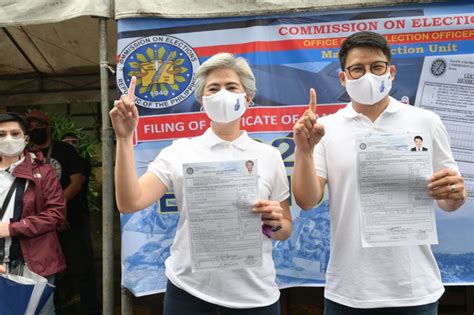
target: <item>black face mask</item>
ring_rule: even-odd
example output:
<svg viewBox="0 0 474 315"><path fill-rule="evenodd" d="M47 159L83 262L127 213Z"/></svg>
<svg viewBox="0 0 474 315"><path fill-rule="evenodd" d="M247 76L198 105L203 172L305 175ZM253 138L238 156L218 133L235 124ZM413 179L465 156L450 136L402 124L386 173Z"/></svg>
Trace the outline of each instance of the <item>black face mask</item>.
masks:
<svg viewBox="0 0 474 315"><path fill-rule="evenodd" d="M45 143L48 138L47 128L36 128L31 130L30 131L29 133L30 139L34 144L40 145L44 143Z"/></svg>

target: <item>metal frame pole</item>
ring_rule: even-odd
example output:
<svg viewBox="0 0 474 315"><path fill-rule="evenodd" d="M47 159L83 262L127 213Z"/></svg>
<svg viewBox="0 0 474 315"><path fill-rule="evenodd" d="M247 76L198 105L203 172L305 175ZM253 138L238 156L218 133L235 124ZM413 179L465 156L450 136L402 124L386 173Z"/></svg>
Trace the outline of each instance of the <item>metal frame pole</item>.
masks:
<svg viewBox="0 0 474 315"><path fill-rule="evenodd" d="M100 71L101 93L102 131L102 174L103 178L102 191L102 227L103 263L102 268L103 274L102 278L103 290L103 315L112 315L114 311L114 286L113 241L113 213L114 209L113 180L113 132L109 118L109 113L110 107L109 103L108 70L107 66L108 62L107 41L107 18L99 17L100 41Z"/></svg>
<svg viewBox="0 0 474 315"><path fill-rule="evenodd" d="M132 315L133 313L133 307L132 296L130 292L124 287L122 287L121 290L121 314L124 315Z"/></svg>

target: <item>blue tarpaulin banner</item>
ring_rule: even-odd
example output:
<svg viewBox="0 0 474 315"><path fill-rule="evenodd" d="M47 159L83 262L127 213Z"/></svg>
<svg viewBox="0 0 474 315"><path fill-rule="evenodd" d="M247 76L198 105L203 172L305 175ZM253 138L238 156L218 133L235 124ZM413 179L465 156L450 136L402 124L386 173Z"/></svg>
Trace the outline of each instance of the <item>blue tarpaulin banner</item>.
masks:
<svg viewBox="0 0 474 315"><path fill-rule="evenodd" d="M215 53L230 52L248 59L257 80L256 106L248 110L242 119L242 128L248 131L252 137L279 149L286 166L289 181L292 177L294 145L291 132L293 125L307 107L310 87L318 90L318 115L328 115L345 106L349 99L344 87L339 84L338 74L340 70L338 50L344 38L355 32L369 30L384 34L392 45L393 63L398 70L390 95L407 104L438 110L443 107L432 108L423 102L427 97L423 90L436 88L435 103L443 100L445 90L453 85L471 97L469 103L465 97L455 100L471 124L461 119L453 123L452 115L439 113L451 136L454 155L466 180L466 188L474 196L474 159L472 139L474 132L472 121L474 88L473 76L474 28L474 3L459 2L318 12L268 16L203 19L125 19L118 22L117 83L119 93L127 93L131 77L137 76L136 102L141 119L135 136L136 167L139 175L144 173L148 164L174 139L201 135L209 126L209 121L194 98L194 75L200 64ZM178 211L173 193L169 192L161 200L139 213L122 215L121 223L122 239L122 283L136 296L163 292L166 284L164 261L168 257L178 219ZM281 288L300 286L323 286L330 247L330 228L328 202L324 201L318 208L303 213L290 196L294 227L292 237L285 241L275 241L273 255L277 270L277 282ZM432 246L445 284L474 284L474 243L471 238L474 227L474 204L472 198L461 209L453 213L436 212L439 238L439 245ZM430 83L430 77L455 69L463 78L440 87L443 82ZM165 69L157 73L159 67Z"/></svg>

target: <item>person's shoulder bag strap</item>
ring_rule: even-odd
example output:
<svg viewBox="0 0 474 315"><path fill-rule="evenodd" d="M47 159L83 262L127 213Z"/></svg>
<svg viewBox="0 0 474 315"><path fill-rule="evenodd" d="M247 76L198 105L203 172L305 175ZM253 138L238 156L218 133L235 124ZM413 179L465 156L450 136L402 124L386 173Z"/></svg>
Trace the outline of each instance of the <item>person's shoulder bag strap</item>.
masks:
<svg viewBox="0 0 474 315"><path fill-rule="evenodd" d="M20 221L22 212L23 204L23 197L25 190L26 183L26 179L24 178L16 178L16 181L18 181L15 197L14 206L14 213L11 222L16 222Z"/></svg>
<svg viewBox="0 0 474 315"><path fill-rule="evenodd" d="M11 198L15 190L19 185L21 180L21 178L15 178L15 179L10 188L4 200L2 207L0 211L0 219L3 219L3 217L5 213ZM23 183L23 188L24 186L24 181Z"/></svg>

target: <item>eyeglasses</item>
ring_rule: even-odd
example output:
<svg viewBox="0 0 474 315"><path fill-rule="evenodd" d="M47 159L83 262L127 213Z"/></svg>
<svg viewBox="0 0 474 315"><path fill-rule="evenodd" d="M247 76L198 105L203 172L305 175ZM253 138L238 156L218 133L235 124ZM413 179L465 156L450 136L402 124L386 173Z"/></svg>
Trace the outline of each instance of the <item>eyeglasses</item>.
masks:
<svg viewBox="0 0 474 315"><path fill-rule="evenodd" d="M365 75L366 73L366 69L365 65L361 64L354 64L344 69L348 71L350 77L353 79L358 79ZM379 76L385 74L388 68L389 64L389 62L385 61L375 61L377 62L373 62L370 66L370 72L375 75Z"/></svg>

